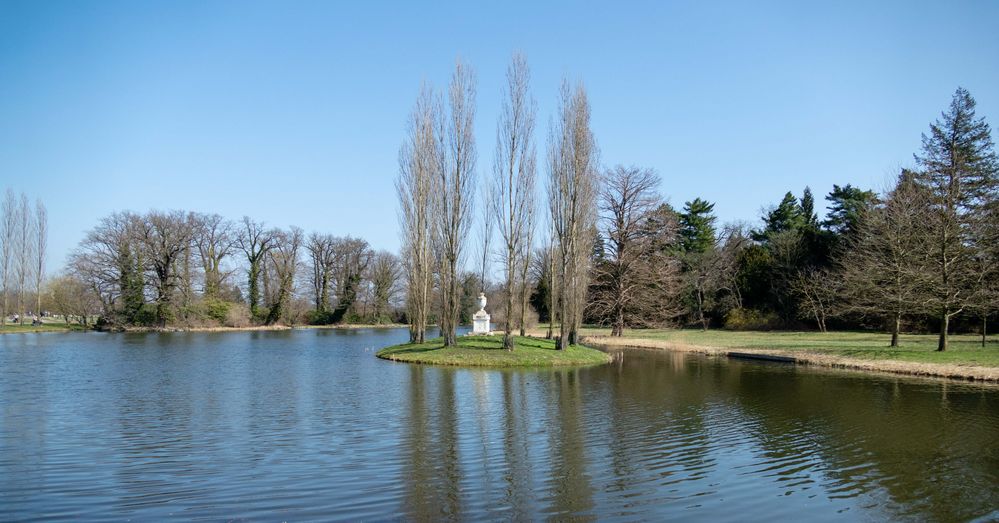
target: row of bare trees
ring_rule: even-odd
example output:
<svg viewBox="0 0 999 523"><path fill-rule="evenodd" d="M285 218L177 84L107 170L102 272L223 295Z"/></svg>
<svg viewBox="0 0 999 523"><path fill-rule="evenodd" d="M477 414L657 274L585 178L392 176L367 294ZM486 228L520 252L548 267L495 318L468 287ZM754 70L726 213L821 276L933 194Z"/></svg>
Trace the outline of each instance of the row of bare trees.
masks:
<svg viewBox="0 0 999 523"><path fill-rule="evenodd" d="M476 157L473 129L475 88L474 76L466 65L458 61L445 101L424 85L409 119L406 139L400 151L400 173L397 183L400 206L403 262L408 291L407 306L412 342L423 342L435 292L440 301L436 309L445 346L453 346L461 305L460 272L472 219ZM503 270L502 288L505 348L514 348L513 331L519 325L521 335L525 334L531 289L529 284L538 218L536 193L537 155L535 142L536 104L530 92L530 72L525 56L515 53L507 72L497 130L492 179L484 181L484 201L480 282L485 288L486 268L491 255L497 254ZM555 322L559 325L557 348L576 343L584 312L596 210L598 151L590 126L590 110L584 86L563 82L558 110L549 129L547 156L549 241L541 256L551 264L549 276ZM493 229L500 233L499 253L489 249Z"/></svg>
<svg viewBox="0 0 999 523"><path fill-rule="evenodd" d="M446 96L446 101L429 86L423 86L410 117L408 136L400 151L400 175L396 184L400 202L400 222L402 233L402 250L408 291L407 304L411 342L424 342L436 283L439 300L437 317L446 347L456 345L456 333L461 311L461 285L460 274L466 253L475 195L475 171L477 156L474 134L475 99L476 89L474 72L460 60L456 65Z"/></svg>
<svg viewBox="0 0 999 523"><path fill-rule="evenodd" d="M0 306L0 326L6 325L9 317L16 314L21 325L28 321L29 312L37 317L42 314L42 287L45 277L47 238L47 212L43 203L37 199L33 206L25 194L16 195L12 188L5 191L0 208L0 292L2 299Z"/></svg>
<svg viewBox="0 0 999 523"><path fill-rule="evenodd" d="M113 326L187 324L205 321L238 325L253 323L271 324L301 320L302 296L311 292L315 309L304 319L318 323L344 322L348 313L356 310L359 295L376 310L376 321L385 321L395 301L398 273L396 257L387 253L374 253L364 240L315 233L306 238L300 227L274 228L247 217L235 222L216 214L152 211L146 213L118 212L104 218L85 238L71 256L67 273L96 298L102 319ZM62 281L52 296L66 296L72 282ZM304 291L300 276L305 268L311 276L309 289ZM303 248L309 253L308 260L303 257ZM64 297L66 308L73 308Z"/></svg>

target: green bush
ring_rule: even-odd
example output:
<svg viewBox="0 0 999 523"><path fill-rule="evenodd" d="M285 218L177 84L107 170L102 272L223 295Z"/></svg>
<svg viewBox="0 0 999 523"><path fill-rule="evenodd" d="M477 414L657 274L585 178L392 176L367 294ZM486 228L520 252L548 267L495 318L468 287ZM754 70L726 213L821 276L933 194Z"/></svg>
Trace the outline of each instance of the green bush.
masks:
<svg viewBox="0 0 999 523"><path fill-rule="evenodd" d="M206 299L202 304L202 311L206 317L216 321L220 324L224 324L229 314L232 304L223 300L213 299Z"/></svg>
<svg viewBox="0 0 999 523"><path fill-rule="evenodd" d="M310 325L330 325L335 323L334 313L330 311L309 310L305 315L306 322Z"/></svg>
<svg viewBox="0 0 999 523"><path fill-rule="evenodd" d="M730 311L726 315L724 328L728 330L773 330L779 328L781 323L779 318L775 313L769 312L764 312L753 309L736 308Z"/></svg>
<svg viewBox="0 0 999 523"><path fill-rule="evenodd" d="M157 325L157 309L156 304L146 303L136 312L132 320L133 325L150 327Z"/></svg>

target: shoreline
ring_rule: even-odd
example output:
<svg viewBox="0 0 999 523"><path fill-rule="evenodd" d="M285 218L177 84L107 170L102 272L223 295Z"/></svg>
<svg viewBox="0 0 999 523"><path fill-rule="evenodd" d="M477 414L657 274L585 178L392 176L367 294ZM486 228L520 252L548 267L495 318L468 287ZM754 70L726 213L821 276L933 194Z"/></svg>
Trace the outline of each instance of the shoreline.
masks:
<svg viewBox="0 0 999 523"><path fill-rule="evenodd" d="M821 367L921 377L941 378L990 383L999 383L999 367L995 367L949 364L908 362L896 360L870 360L831 355L805 351L794 351L779 349L767 349L705 346L642 338L619 338L607 336L584 336L583 341L591 345L610 348L623 348L656 349L745 359L749 357L753 359L778 359L791 363Z"/></svg>
<svg viewBox="0 0 999 523"><path fill-rule="evenodd" d="M554 341L537 338L515 336L515 348L511 351L503 350L503 336L477 335L458 336L459 344L454 347L444 347L441 337L422 343L405 343L382 348L375 353L376 358L397 362L424 365L432 365L461 368L549 368L580 367L610 363L613 359L605 351L582 345L573 345L562 351L556 351Z"/></svg>
<svg viewBox="0 0 999 523"><path fill-rule="evenodd" d="M39 327L35 329L26 328L17 330L0 330L0 335L17 334L60 333L81 332L130 333L149 333L154 332L159 333L182 332L243 332L266 331L279 331L301 329L338 330L354 330L374 328L385 329L406 328L405 324L343 324L341 325L270 325L239 327L227 327L221 326L201 327L126 327L113 329L101 330L90 328L49 327Z"/></svg>
<svg viewBox="0 0 999 523"><path fill-rule="evenodd" d="M105 332L237 332L303 330L355 330L373 328L402 328L407 326L398 324L342 324L340 325L266 325L242 327L157 327L128 327L117 330L111 330Z"/></svg>

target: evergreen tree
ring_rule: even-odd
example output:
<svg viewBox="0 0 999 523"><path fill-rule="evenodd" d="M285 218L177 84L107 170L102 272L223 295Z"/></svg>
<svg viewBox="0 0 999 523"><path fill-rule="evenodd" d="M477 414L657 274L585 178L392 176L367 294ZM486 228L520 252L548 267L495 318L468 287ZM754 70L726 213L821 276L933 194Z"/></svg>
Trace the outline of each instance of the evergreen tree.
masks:
<svg viewBox="0 0 999 523"><path fill-rule="evenodd" d="M764 223L764 228L760 231L753 231L752 236L755 241L765 242L773 236L778 233L789 231L796 231L802 228L806 222L800 205L797 199L791 192L787 192L779 204L767 212L763 219Z"/></svg>
<svg viewBox="0 0 999 523"><path fill-rule="evenodd" d="M999 189L999 161L994 151L989 126L983 119L975 116L975 101L967 90L959 87L953 97L948 111L930 126L930 134L922 136L922 154L915 156L921 168L916 181L930 193L930 210L928 218L933 239L931 271L928 280L928 309L940 319L940 335L937 350L943 351L947 349L949 321L968 306L975 286L974 251L970 233L974 228L975 218L990 201L994 200Z"/></svg>
<svg viewBox="0 0 999 523"><path fill-rule="evenodd" d="M713 212L714 204L696 197L693 201L686 202L683 210L678 216L680 228L681 245L684 252L704 253L715 244L715 223L717 219Z"/></svg>
<svg viewBox="0 0 999 523"><path fill-rule="evenodd" d="M818 229L818 220L814 208L814 197L810 188L811 187L806 186L801 200L801 210L805 225L813 229Z"/></svg>
<svg viewBox="0 0 999 523"><path fill-rule="evenodd" d="M830 203L826 218L822 224L829 231L838 236L851 236L856 230L861 214L875 203L877 199L873 191L865 191L848 184L842 187L834 184L833 189L825 198Z"/></svg>

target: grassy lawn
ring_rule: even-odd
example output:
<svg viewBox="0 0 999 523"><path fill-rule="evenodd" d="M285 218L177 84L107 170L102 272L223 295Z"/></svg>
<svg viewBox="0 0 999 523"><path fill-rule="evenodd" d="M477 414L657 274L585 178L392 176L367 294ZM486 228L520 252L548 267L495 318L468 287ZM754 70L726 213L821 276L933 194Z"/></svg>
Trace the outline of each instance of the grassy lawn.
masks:
<svg viewBox="0 0 999 523"><path fill-rule="evenodd" d="M889 360L913 362L999 367L999 337L991 335L983 349L979 335L952 335L947 352L937 352L937 335L913 334L900 336L900 347L889 348L890 335L885 333L851 332L791 332L775 331L771 332L680 329L663 329L635 330L627 329L624 337L658 340L670 343L733 349L773 349L787 351L799 351L872 360ZM609 336L609 329L586 328L581 332L585 336Z"/></svg>
<svg viewBox="0 0 999 523"><path fill-rule="evenodd" d="M388 347L381 350L376 354L380 358L414 363L465 366L512 367L545 367L571 365L592 365L610 362L610 356L603 352L579 345L574 345L563 351L556 351L554 341L527 337L516 337L514 351L503 350L501 334L492 336L466 336L458 337L458 347L444 348L442 339L438 338L422 344L405 344Z"/></svg>
<svg viewBox="0 0 999 523"><path fill-rule="evenodd" d="M23 325L8 323L4 326L0 328L0 334L15 333L50 332L78 331L87 330L79 324L71 324L52 322L46 322L39 326L32 326L30 323Z"/></svg>

